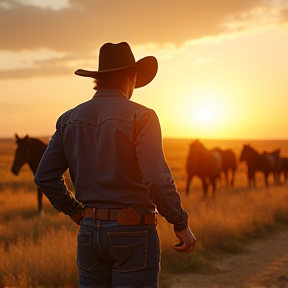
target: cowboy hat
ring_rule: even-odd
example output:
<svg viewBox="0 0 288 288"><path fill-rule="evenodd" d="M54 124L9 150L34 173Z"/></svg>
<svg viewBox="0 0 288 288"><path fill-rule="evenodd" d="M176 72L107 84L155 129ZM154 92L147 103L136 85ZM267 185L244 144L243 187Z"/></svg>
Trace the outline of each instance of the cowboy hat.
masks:
<svg viewBox="0 0 288 288"><path fill-rule="evenodd" d="M151 82L155 76L157 72L158 66L156 58L152 56L148 56L141 59L136 62L134 56L128 43L124 42L115 44L111 43L105 43L100 49L99 56L98 71L91 71L80 69L74 72L76 75L98 79L104 76L104 77L113 73L128 70L132 70L138 72L136 81L135 88L139 88L144 86Z"/></svg>

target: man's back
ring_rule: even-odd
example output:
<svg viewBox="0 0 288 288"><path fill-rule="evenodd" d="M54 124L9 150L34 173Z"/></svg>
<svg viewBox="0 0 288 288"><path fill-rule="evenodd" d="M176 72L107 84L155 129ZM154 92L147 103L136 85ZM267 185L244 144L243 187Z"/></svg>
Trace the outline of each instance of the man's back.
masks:
<svg viewBox="0 0 288 288"><path fill-rule="evenodd" d="M128 100L119 90L102 89L98 91L92 99L67 112L61 116L57 124L59 130L62 137L63 148L70 168L70 174L75 187L75 194L77 199L86 205L95 205L102 208L113 207L118 208L130 206L130 207L154 210L154 206L147 194L147 188L143 183L140 169L138 163L137 154L135 150L135 144L137 137L137 133L142 123L153 111L143 106ZM144 139L149 143L150 139Z"/></svg>

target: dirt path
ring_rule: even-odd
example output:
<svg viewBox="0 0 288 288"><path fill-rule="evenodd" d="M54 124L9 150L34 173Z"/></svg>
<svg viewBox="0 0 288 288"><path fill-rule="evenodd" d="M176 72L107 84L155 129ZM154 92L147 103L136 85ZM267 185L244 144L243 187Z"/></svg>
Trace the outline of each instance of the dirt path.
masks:
<svg viewBox="0 0 288 288"><path fill-rule="evenodd" d="M229 256L219 261L213 263L217 269L216 272L203 275L204 274L189 274L173 276L169 282L172 288L257 288L288 288L288 230L287 228L274 234L261 241L258 240L248 245L246 252L240 255Z"/></svg>

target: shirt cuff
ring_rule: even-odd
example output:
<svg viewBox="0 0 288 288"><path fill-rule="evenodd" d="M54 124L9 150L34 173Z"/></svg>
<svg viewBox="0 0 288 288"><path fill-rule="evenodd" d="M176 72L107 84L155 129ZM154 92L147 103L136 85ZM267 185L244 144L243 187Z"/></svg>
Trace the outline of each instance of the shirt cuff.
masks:
<svg viewBox="0 0 288 288"><path fill-rule="evenodd" d="M179 232L187 228L188 226L188 214L186 210L182 209L182 214L183 218L181 219L184 219L180 222L179 220L179 223L175 224L174 225L174 230L175 232Z"/></svg>
<svg viewBox="0 0 288 288"><path fill-rule="evenodd" d="M62 212L67 215L71 217L72 216L75 214L76 214L77 210L81 208L84 208L84 205L75 199L73 199L73 202L65 205L66 206L63 206L59 209L54 206L59 212Z"/></svg>

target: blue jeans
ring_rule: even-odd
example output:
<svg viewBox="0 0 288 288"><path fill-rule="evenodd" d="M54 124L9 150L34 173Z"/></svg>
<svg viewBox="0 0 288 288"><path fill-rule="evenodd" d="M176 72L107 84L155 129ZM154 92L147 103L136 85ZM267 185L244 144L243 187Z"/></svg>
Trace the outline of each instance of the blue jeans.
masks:
<svg viewBox="0 0 288 288"><path fill-rule="evenodd" d="M115 221L105 221L85 218L82 223L78 234L77 263L79 275L79 287L92 288L100 287L105 288L111 287L116 288L134 288L138 287L153 288L158 288L158 278L160 266L160 254L158 233L155 225L134 225L132 226L120 225Z"/></svg>

